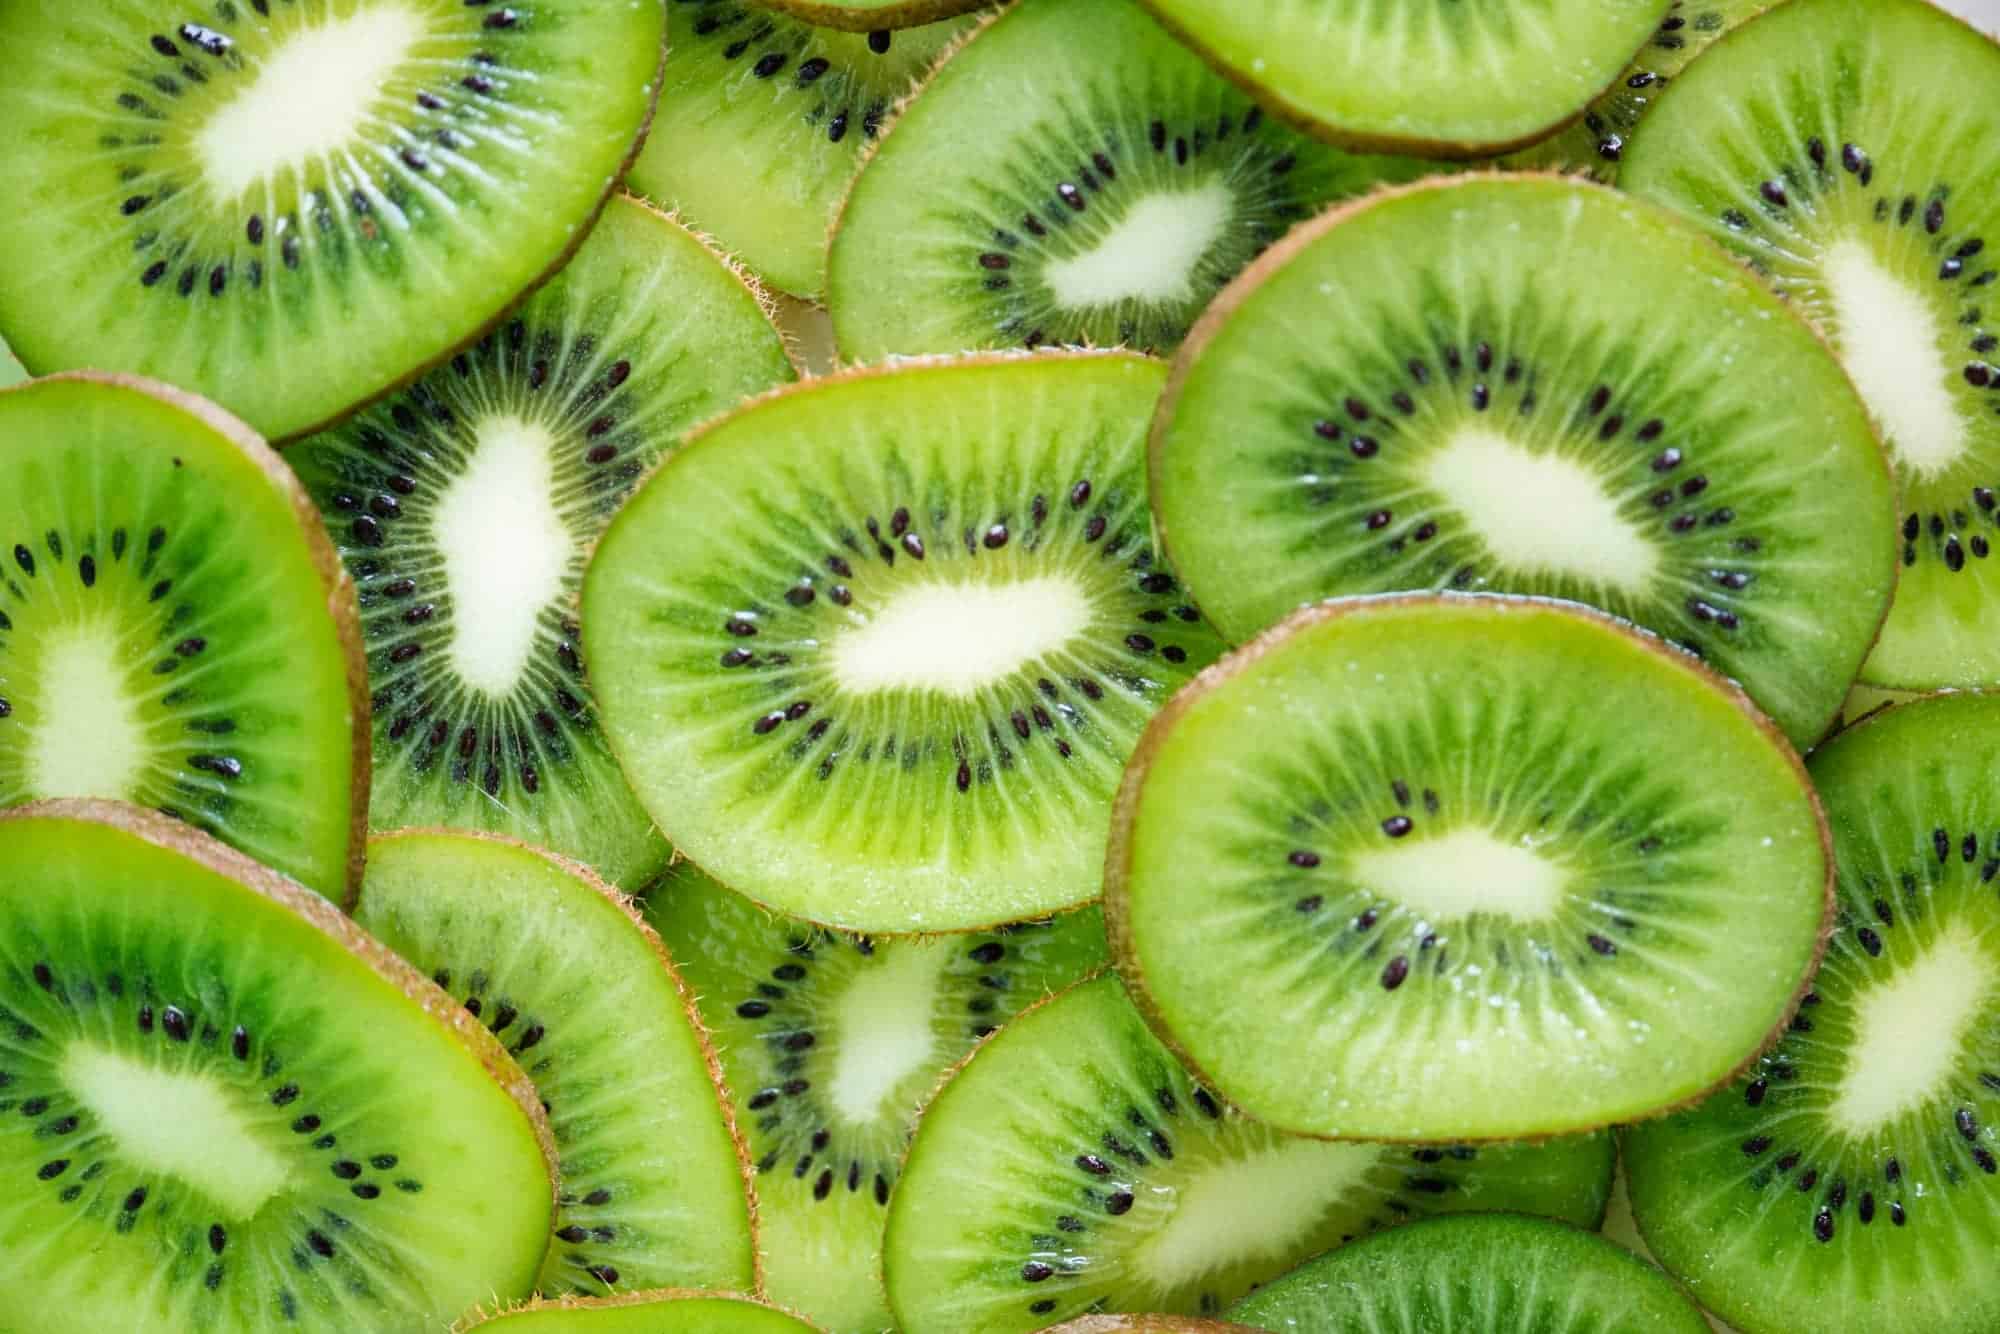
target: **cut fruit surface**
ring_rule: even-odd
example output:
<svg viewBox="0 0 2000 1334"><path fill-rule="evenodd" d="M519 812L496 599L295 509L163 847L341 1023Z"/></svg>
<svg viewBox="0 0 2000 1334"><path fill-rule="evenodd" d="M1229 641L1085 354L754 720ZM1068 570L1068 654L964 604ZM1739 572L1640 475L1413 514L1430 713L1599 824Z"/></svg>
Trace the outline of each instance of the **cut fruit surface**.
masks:
<svg viewBox="0 0 2000 1334"><path fill-rule="evenodd" d="M1115 814L1105 902L1115 956L1150 1019L1224 1095L1270 1124L1317 1135L1422 1141L1554 1134L1640 1118L1698 1098L1752 1059L1790 1016L1821 948L1831 877L1823 819L1796 755L1736 689L1651 637L1582 607L1517 598L1443 595L1347 600L1302 613L1225 661L1161 713L1136 752Z"/></svg>
<svg viewBox="0 0 2000 1334"><path fill-rule="evenodd" d="M1148 1314L1113 1314L1084 1316L1051 1328L1050 1334L1242 1334L1248 1327L1235 1324L1198 1318Z"/></svg>
<svg viewBox="0 0 2000 1334"><path fill-rule="evenodd" d="M535 1302L472 1324L466 1328L490 1330L490 1334L811 1334L815 1327L753 1298L704 1293L655 1291L631 1294L627 1297Z"/></svg>
<svg viewBox="0 0 2000 1334"><path fill-rule="evenodd" d="M872 35L889 29L905 29L978 9L992 0L756 0L760 7L793 14L813 24Z"/></svg>
<svg viewBox="0 0 2000 1334"><path fill-rule="evenodd" d="M347 902L359 881L368 783L366 674L357 640L355 594L312 507L283 463L245 425L203 401L161 385L120 377L54 377L0 392L0 397L0 667L0 808L51 798L110 798L166 811L336 901Z"/></svg>
<svg viewBox="0 0 2000 1334"><path fill-rule="evenodd" d="M888 1296L901 1328L911 1331L1029 1331L1089 1311L1212 1313L1315 1253L1412 1216L1465 1210L1510 1209L1552 1214L1595 1227L1608 1197L1613 1156L1605 1134L1536 1145L1432 1148L1329 1142L1285 1136L1222 1105L1152 1035L1114 976L1083 983L1008 1024L941 1088L924 1113L891 1206L885 1257Z"/></svg>
<svg viewBox="0 0 2000 1334"><path fill-rule="evenodd" d="M850 929L894 933L972 928L1062 909L1096 897L1111 794L1134 739L1158 705L1218 650L1150 546L1144 497L1143 432L1164 368L1133 353L1052 353L916 363L816 380L750 405L696 435L636 494L604 533L583 584L583 636L607 730L642 801L674 844L732 888L786 912Z"/></svg>
<svg viewBox="0 0 2000 1334"><path fill-rule="evenodd" d="M1208 616L1230 639L1245 640L1303 603L1326 596L1441 588L1550 595L1598 605L1693 650L1739 682L1801 747L1822 735L1870 649L1895 585L1894 486L1864 405L1816 335L1729 258L1671 215L1578 180L1522 176L1458 178L1379 197L1296 231L1221 298L1183 348L1154 430L1153 499L1167 546Z"/></svg>

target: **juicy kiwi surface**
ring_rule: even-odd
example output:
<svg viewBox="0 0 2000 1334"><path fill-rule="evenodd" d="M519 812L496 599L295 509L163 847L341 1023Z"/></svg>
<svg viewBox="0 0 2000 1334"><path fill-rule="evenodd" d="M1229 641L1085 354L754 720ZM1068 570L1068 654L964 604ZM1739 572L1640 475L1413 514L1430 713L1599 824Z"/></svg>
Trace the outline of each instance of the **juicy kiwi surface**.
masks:
<svg viewBox="0 0 2000 1334"><path fill-rule="evenodd" d="M0 392L0 655L0 808L50 798L101 797L156 808L210 833L329 898L345 902L358 881L368 784L366 684L355 633L356 600L315 513L282 463L245 425L201 400L161 385L120 376L53 377Z"/></svg>
<svg viewBox="0 0 2000 1334"><path fill-rule="evenodd" d="M663 49L663 5L622 0L545 0L518 6L373 0L198 0L168 12L148 0L114 0L81 8L64 0L18 0L6 10L14 73L0 85L0 171L33 226L19 226L0 258L0 323L25 363L39 372L83 365L149 374L218 399L273 439L300 434L383 392L477 333L574 248L634 149L651 111Z"/></svg>
<svg viewBox="0 0 2000 1334"><path fill-rule="evenodd" d="M689 426L793 375L782 340L750 289L691 233L636 201L616 198L572 264L499 329L394 397L286 452L324 516L359 589L374 705L375 782L369 821L377 829L446 824L517 836L586 863L619 885L641 884L668 855L603 740L579 648L574 601L590 546L639 479Z"/></svg>
<svg viewBox="0 0 2000 1334"><path fill-rule="evenodd" d="M753 1298L694 1291L655 1291L635 1293L621 1298L539 1301L471 1324L466 1329L492 1329L495 1334L809 1334L813 1326Z"/></svg>
<svg viewBox="0 0 2000 1334"><path fill-rule="evenodd" d="M1248 1327L1229 1323L1198 1318L1151 1314L1113 1314L1084 1316L1051 1328L1050 1334L1242 1334Z"/></svg>
<svg viewBox="0 0 2000 1334"><path fill-rule="evenodd" d="M1626 1153L1635 1217L1654 1253L1704 1304L1748 1334L1877 1334L1918 1328L1961 1334L2000 1328L2000 1282L1990 1266L1991 1238L2000 1232L2000 904L1995 902L2000 864L2000 698L1941 695L1874 714L1816 752L1810 765L1832 824L1838 877L1837 929L1806 1003L1779 1044L1728 1088L1688 1113L1627 1132Z"/></svg>
<svg viewBox="0 0 2000 1334"><path fill-rule="evenodd" d="M1215 292L1264 247L1326 202L1432 169L1412 159L1349 156L1281 126L1174 40L1130 0L1021 0L944 64L895 123L850 189L830 251L829 300L840 352L855 361L892 354L1071 343L1171 348Z"/></svg>
<svg viewBox="0 0 2000 1334"><path fill-rule="evenodd" d="M1587 602L1644 625L1733 675L1801 747L1820 737L1869 651L1895 586L1894 487L1865 407L1817 336L1730 258L1672 215L1585 182L1545 176L1463 177L1381 196L1298 230L1215 306L1183 349L1153 435L1153 499L1167 545L1207 614L1231 639L1244 640L1304 602L1331 595L1427 589L1532 593Z"/></svg>
<svg viewBox="0 0 2000 1334"><path fill-rule="evenodd" d="M0 815L0 1133L0 1251L8 1260L0 1329L15 1334L406 1330L439 1329L476 1302L526 1296L549 1238L553 1144L531 1088L498 1045L417 974L323 901L199 833L154 814L108 803L61 801Z"/></svg>
<svg viewBox="0 0 2000 1334"><path fill-rule="evenodd" d="M1793 0L1731 33L1675 82L1634 137L1620 179L1629 189L1682 210L1740 255L1831 339L1889 442L1902 486L1901 512L1890 521L1904 568L1895 603L1863 674L1872 684L1917 687L2000 683L2000 644L1984 624L2000 595L1996 493L2000 485L2000 46L1921 0Z"/></svg>
<svg viewBox="0 0 2000 1334"><path fill-rule="evenodd" d="M719 1050L755 1168L765 1294L841 1334L874 1334L891 1324L882 1293L880 1253L888 1203L921 1101L973 1045L1024 1007L1077 981L1106 960L1102 919L1095 909L972 935L875 942L772 916L682 860L648 894L645 910L679 960Z"/></svg>
<svg viewBox="0 0 2000 1334"><path fill-rule="evenodd" d="M972 928L1071 907L1097 895L1111 793L1145 719L1219 647L1152 548L1144 499L1143 431L1164 373L1158 363L1131 353L1044 353L910 363L813 381L754 403L697 434L629 501L602 537L583 585L583 637L609 734L642 801L674 844L732 888L788 913L857 930L901 933Z"/></svg>
<svg viewBox="0 0 2000 1334"><path fill-rule="evenodd" d="M978 9L991 0L756 0L761 7L793 14L812 23L838 29L872 34L890 29L903 29ZM682 0L683 3L699 3L703 0Z"/></svg>
<svg viewBox="0 0 2000 1334"><path fill-rule="evenodd" d="M1212 1314L1310 1256L1379 1228L1435 1212L1503 1208L1551 1214L1591 1227L1601 1219L1610 1184L1613 1150L1605 1134L1532 1146L1432 1147L1330 1142L1286 1136L1225 1106L1154 1038L1114 976L1086 982L1007 1024L941 1088L924 1112L891 1205L885 1256L888 1295L900 1327L908 1331L1026 1331L1100 1309Z"/></svg>

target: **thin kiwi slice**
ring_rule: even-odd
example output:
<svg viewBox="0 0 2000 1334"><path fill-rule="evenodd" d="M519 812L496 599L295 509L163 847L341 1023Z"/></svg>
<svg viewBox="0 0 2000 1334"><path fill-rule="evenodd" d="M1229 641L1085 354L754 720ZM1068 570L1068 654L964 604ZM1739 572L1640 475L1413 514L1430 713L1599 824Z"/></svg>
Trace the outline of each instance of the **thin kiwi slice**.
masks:
<svg viewBox="0 0 2000 1334"><path fill-rule="evenodd" d="M659 1287L750 1288L757 1278L742 1146L719 1091L715 1057L659 939L626 902L583 869L528 847L488 837L438 832L411 832L375 838L356 919L431 979L503 1043L535 1085L557 1143L560 1210L538 1290L594 1294Z"/></svg>
<svg viewBox="0 0 2000 1334"><path fill-rule="evenodd" d="M159 809L210 833L327 897L346 903L359 881L369 783L365 670L358 643L355 594L312 507L283 463L243 423L190 394L130 377L77 374L31 382L0 393L0 636L0 808L51 798L100 797Z"/></svg>
<svg viewBox="0 0 2000 1334"><path fill-rule="evenodd" d="M1084 1316L1050 1328L1049 1334L1244 1334L1248 1327L1235 1324L1198 1318L1143 1313L1139 1314L1103 1314Z"/></svg>
<svg viewBox="0 0 2000 1334"><path fill-rule="evenodd" d="M549 1239L554 1146L532 1088L497 1043L424 979L327 903L193 829L140 809L99 802L49 802L0 815L0 1138L0 1266L6 1273L5 1316L33 1312L32 1328L50 1334L438 1330L476 1302L526 1296Z"/></svg>
<svg viewBox="0 0 2000 1334"><path fill-rule="evenodd" d="M1894 486L1864 406L1814 332L1723 253L1673 216L1586 182L1547 176L1463 177L1379 196L1298 229L1218 301L1182 350L1155 429L1152 496L1168 548L1211 621L1241 642L1304 602L1331 595L1443 588L1550 595L1595 604L1694 650L1738 681L1801 747L1822 735L1870 648L1895 587Z"/></svg>
<svg viewBox="0 0 2000 1334"><path fill-rule="evenodd" d="M752 0L759 7L792 14L813 24L849 31L872 34L894 29L904 29L967 13L995 2L991 0Z"/></svg>
<svg viewBox="0 0 2000 1334"><path fill-rule="evenodd" d="M963 930L1060 910L1097 896L1111 794L1145 720L1219 648L1151 547L1144 491L1143 432L1165 368L1133 353L1050 352L911 362L811 381L748 406L693 436L625 506L601 539L583 585L582 628L607 732L645 806L678 848L734 889L792 915L855 930L893 933Z"/></svg>
<svg viewBox="0 0 2000 1334"><path fill-rule="evenodd" d="M1471 1209L1510 1209L1561 1216L1588 1227L1602 1219L1614 1154L1608 1134L1549 1141L1538 1146L1428 1147L1332 1142L1288 1136L1230 1109L1178 1062L1149 1030L1115 976L1082 984L1008 1023L940 1089L923 1114L890 1209L884 1267L890 1303L905 1331L1025 1331L1088 1312L1121 1310L1211 1315L1319 1251L1412 1217Z"/></svg>
<svg viewBox="0 0 2000 1334"><path fill-rule="evenodd" d="M605 746L578 650L574 600L590 545L640 478L689 426L793 375L782 340L751 289L689 231L634 200L617 198L569 267L497 331L399 394L286 453L321 509L359 588L374 704L375 781L369 819L376 829L451 825L519 837L590 865L615 883L634 888L664 864L668 852Z"/></svg>
<svg viewBox="0 0 2000 1334"><path fill-rule="evenodd" d="M1327 202L1432 169L1412 159L1349 156L1282 127L1175 41L1131 0L1020 0L943 65L892 126L849 191L830 249L829 298L839 349L849 360L872 361L885 355L1069 343L1171 348L1215 293L1260 250Z"/></svg>
<svg viewBox="0 0 2000 1334"><path fill-rule="evenodd" d="M756 1298L697 1291L656 1290L602 1298L539 1300L464 1325L459 1334L485 1329L491 1334L811 1334L815 1327Z"/></svg>
<svg viewBox="0 0 2000 1334"><path fill-rule="evenodd" d="M1728 1088L1684 1115L1629 1131L1624 1142L1634 1213L1652 1252L1708 1306L1747 1334L1876 1334L1917 1329L1959 1334L2000 1329L2000 1281L1991 1264L1991 1237L2000 1233L2000 905L1994 896L2000 856L2000 697L1942 696L1890 708L1845 731L1812 756L1811 773L1825 799L1834 837L1839 905L1835 935L1806 1003L1778 1046Z"/></svg>
<svg viewBox="0 0 2000 1334"><path fill-rule="evenodd" d="M1716 44L1662 96L1633 140L1620 175L1625 187L1680 209L1745 258L1831 339L1888 440L1903 490L1901 513L1890 521L1904 566L1898 595L1863 677L1872 684L1913 688L2000 683L2000 642L1986 624L1999 603L2000 483L2000 46L1922 0L1794 0L1745 25Z"/></svg>
<svg viewBox="0 0 2000 1334"><path fill-rule="evenodd" d="M398 0L199 0L165 11L151 0L110 0L81 9L65 0L22 0L6 16L13 71L0 85L0 175L33 225L18 226L0 256L0 325L31 370L89 366L148 374L217 399L273 439L301 435L400 383L477 334L573 250L634 151L650 115L664 52L664 5L623 0L543 0L515 5Z"/></svg>
<svg viewBox="0 0 2000 1334"><path fill-rule="evenodd" d="M891 1324L878 1277L886 1208L921 1102L974 1044L1022 1008L1079 980L1106 960L1102 918L1094 909L974 935L876 941L775 918L680 860L646 898L646 911L678 959L716 1040L755 1167L765 1293L836 1331L871 1334Z"/></svg>

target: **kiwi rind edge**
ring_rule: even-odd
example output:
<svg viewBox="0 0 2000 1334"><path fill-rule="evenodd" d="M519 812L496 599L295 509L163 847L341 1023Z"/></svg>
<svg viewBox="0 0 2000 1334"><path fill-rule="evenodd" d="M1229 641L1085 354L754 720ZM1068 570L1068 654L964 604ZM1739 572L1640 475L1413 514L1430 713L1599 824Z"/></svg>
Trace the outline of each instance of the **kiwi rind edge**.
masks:
<svg viewBox="0 0 2000 1334"><path fill-rule="evenodd" d="M763 316L778 332L786 359L797 376L804 378L809 372L797 347L795 335L784 325L777 299L770 288L732 251L713 234L695 225L677 209L664 208L629 188L622 180L607 199L606 206L614 199L634 205L653 217L671 225L691 237L751 295Z"/></svg>
<svg viewBox="0 0 2000 1334"><path fill-rule="evenodd" d="M1224 1321L1156 1314L1095 1314L1083 1316L1045 1330L1043 1334L1253 1334L1254 1327Z"/></svg>
<svg viewBox="0 0 2000 1334"><path fill-rule="evenodd" d="M463 1334L503 1317L545 1311L585 1311L620 1308L683 1300L709 1300L732 1301L778 1312L799 1321L805 1327L816 1331L821 1328L796 1312L778 1305L761 1296L762 1281L760 1272L757 1294L682 1288L663 1288L616 1293L600 1297L567 1296L558 1298L535 1297L523 1302L491 1309L477 1308L452 1325L448 1334Z"/></svg>
<svg viewBox="0 0 2000 1334"><path fill-rule="evenodd" d="M991 0L903 0L899 3L885 3L871 9L805 0L750 0L758 7L789 14L816 26L850 32L863 32L914 27L965 14L995 1Z"/></svg>

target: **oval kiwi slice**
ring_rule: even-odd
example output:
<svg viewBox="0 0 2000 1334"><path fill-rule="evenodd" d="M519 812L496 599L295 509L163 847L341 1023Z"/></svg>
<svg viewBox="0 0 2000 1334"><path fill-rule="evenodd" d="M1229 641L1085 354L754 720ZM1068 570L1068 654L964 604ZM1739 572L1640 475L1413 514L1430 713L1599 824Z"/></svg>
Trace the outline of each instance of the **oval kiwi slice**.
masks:
<svg viewBox="0 0 2000 1334"><path fill-rule="evenodd" d="M1810 770L1827 804L1834 837L1839 904L1835 934L1806 1004L1778 1046L1728 1088L1688 1113L1628 1132L1626 1150L1635 1218L1652 1251L1707 1305L1747 1334L1865 1334L1916 1329L1963 1334L2000 1328L2000 1279L1992 1272L1990 1238L2000 1227L2000 906L1995 897L2000 845L2000 698L1942 696L1890 708L1850 728L1814 755Z"/></svg>
<svg viewBox="0 0 2000 1334"><path fill-rule="evenodd" d="M1752 1059L1789 1019L1821 949L1832 878L1823 817L1797 756L1740 692L1653 638L1581 607L1516 598L1441 595L1348 600L1303 612L1208 672L1154 721L1132 761L1115 815L1104 902L1115 956L1149 1017L1223 1093L1256 1117L1305 1134L1420 1141L1558 1134L1646 1116L1702 1096Z"/></svg>
<svg viewBox="0 0 2000 1334"><path fill-rule="evenodd" d="M0 1134L0 1237L10 1313L32 1311L38 1332L325 1331L439 1329L476 1302L526 1296L549 1239L554 1146L532 1088L496 1042L429 983L321 900L188 827L138 809L97 802L54 802L0 815Z"/></svg>
<svg viewBox="0 0 2000 1334"><path fill-rule="evenodd" d="M814 1327L754 1298L705 1292L660 1290L607 1298L539 1301L474 1322L465 1329L484 1329L493 1334L810 1334Z"/></svg>
<svg viewBox="0 0 2000 1334"><path fill-rule="evenodd" d="M1540 1145L1432 1148L1320 1141L1284 1135L1221 1104L1150 1032L1115 977L1104 975L1019 1016L972 1055L926 1107L890 1207L885 1262L887 1291L901 1328L910 1331L1026 1331L1099 1309L1211 1314L1306 1258L1371 1230L1435 1212L1503 1208L1554 1214L1591 1227L1601 1220L1610 1185L1613 1152L1607 1134L1551 1141Z"/></svg>
<svg viewBox="0 0 2000 1334"><path fill-rule="evenodd" d="M164 810L336 901L346 902L359 882L369 781L365 671L358 643L355 594L312 507L283 463L243 423L189 394L125 376L55 376L0 392L0 648L0 808L50 798L100 797Z"/></svg>

